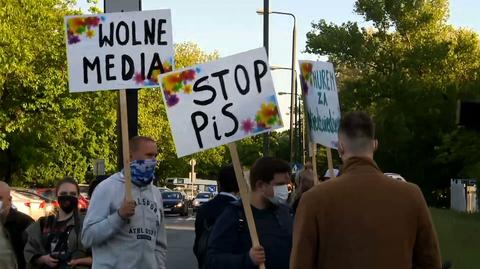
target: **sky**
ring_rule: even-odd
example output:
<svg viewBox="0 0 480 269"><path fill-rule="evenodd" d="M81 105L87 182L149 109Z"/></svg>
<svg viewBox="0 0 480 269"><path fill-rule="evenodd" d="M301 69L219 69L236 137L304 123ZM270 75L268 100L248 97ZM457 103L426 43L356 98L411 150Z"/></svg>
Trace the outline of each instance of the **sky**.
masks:
<svg viewBox="0 0 480 269"><path fill-rule="evenodd" d="M189 41L197 43L203 51L211 52L216 50L223 57L263 46L263 18L255 12L263 7L263 0L203 0L199 1L185 0L142 0L142 10L167 9L172 9L173 33L173 39L174 43ZM355 21L365 25L364 19L353 12L354 0L338 0L334 1L310 0L270 0L270 10L291 13L295 15L297 23L297 51L299 60L317 60L318 56L305 53L306 33L310 31L312 22L317 22L321 19L338 24L349 21ZM271 14L269 30L269 61L271 66L291 67L292 30L293 24L292 17L284 15ZM450 0L450 17L448 22L458 27L466 27L480 33L480 21L477 16L480 9L480 0ZM290 91L290 70L274 70L272 74L277 93ZM280 107L285 126L289 126L289 119L287 115L291 98L287 95L279 96ZM86 9L86 0L79 0L79 8ZM100 1L99 6L103 8L103 1Z"/></svg>

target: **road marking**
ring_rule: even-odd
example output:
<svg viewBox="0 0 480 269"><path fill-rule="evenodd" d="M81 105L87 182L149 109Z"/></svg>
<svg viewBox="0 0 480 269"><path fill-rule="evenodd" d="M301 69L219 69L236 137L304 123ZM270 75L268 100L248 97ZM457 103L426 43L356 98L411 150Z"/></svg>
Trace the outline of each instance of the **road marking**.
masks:
<svg viewBox="0 0 480 269"><path fill-rule="evenodd" d="M165 225L166 229L173 230L178 230L189 231L193 231L196 229L193 227L180 226L172 225Z"/></svg>

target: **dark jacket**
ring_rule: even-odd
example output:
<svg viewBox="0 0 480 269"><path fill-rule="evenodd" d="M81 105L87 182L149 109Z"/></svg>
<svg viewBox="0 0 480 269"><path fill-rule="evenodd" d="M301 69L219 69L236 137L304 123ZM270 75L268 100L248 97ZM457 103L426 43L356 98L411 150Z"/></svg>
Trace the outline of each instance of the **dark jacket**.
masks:
<svg viewBox="0 0 480 269"><path fill-rule="evenodd" d="M238 269L257 268L252 262L249 256L249 251L252 245L247 224L244 215L241 201L237 201L233 205L226 208L214 226L209 242L208 251L208 269ZM292 220L289 208L285 205L273 206L271 208L260 210L252 206L252 211L255 221L259 238L260 244L265 250L266 258L266 268L285 269L289 269L289 264L292 241Z"/></svg>
<svg viewBox="0 0 480 269"><path fill-rule="evenodd" d="M11 208L5 220L4 226L9 235L9 238L17 259L18 267L20 269L25 269L26 265L24 256L23 252L27 239L25 231L34 221L31 217L15 209Z"/></svg>
<svg viewBox="0 0 480 269"><path fill-rule="evenodd" d="M195 223L195 240L193 248L193 251L198 261L199 268L201 268L204 262L203 257L199 257L198 250L199 239L205 230L206 226L209 227L213 227L217 219L222 213L226 207L236 200L234 198L223 194L218 194L215 198L202 205L197 213Z"/></svg>
<svg viewBox="0 0 480 269"><path fill-rule="evenodd" d="M354 157L345 162L342 176L319 184L303 194L296 212L291 269L317 268L328 269L353 269L358 268L381 269L405 269L409 268L426 269L441 269L439 245L426 202L419 187L413 184L392 179L384 175L372 159Z"/></svg>
<svg viewBox="0 0 480 269"><path fill-rule="evenodd" d="M39 257L48 254L47 249L45 245L47 241L47 235L42 231L41 226L43 225L42 229L48 229L50 220L50 217L42 217L29 227L26 231L28 236L28 240L24 250L24 253L26 261L32 268L38 268L39 266L35 262ZM72 259L77 259L91 256L91 252L90 249L85 248L80 241L82 235L75 232L78 229L80 234L83 225L84 215L78 215L78 226L80 226L76 229L72 228L68 238L68 248L72 253ZM67 223L67 226L75 226L75 220L72 216ZM77 266L76 269L91 268L88 266Z"/></svg>

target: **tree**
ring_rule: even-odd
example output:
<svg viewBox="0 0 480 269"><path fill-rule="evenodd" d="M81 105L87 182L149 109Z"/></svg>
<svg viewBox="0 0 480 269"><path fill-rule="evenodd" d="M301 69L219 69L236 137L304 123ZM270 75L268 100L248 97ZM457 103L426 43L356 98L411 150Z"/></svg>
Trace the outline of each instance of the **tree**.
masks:
<svg viewBox="0 0 480 269"><path fill-rule="evenodd" d="M375 0L358 0L355 4L355 12L363 17L371 26L367 28L360 28L356 22L348 22L338 25L321 21L312 25L313 29L307 35L307 52L328 56L336 66L340 88L340 96L343 112L351 110L364 110L372 114L375 119L380 146L376 159L386 171L398 172L421 185L426 192L449 183L448 179L460 171L435 162L436 148L443 144L444 137L456 131L455 118L457 100L469 96L479 97L480 53L479 39L477 34L467 29L458 29L446 24L448 12L448 0L405 1Z"/></svg>
<svg viewBox="0 0 480 269"><path fill-rule="evenodd" d="M107 170L112 170L116 162L115 128L116 124L116 95L111 92L80 94L69 94L67 84L67 67L65 55L64 26L64 16L79 13L73 9L72 1L54 0L37 1L29 0L19 1L1 0L0 21L1 44L0 51L0 174L6 181L19 185L51 185L55 180L68 174L74 176L80 181L84 181L93 159L101 158L106 160Z"/></svg>

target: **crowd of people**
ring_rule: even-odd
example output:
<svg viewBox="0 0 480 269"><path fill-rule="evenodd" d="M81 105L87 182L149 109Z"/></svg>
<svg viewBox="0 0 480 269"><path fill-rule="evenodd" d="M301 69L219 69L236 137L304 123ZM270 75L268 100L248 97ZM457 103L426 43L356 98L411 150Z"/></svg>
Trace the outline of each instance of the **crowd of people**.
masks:
<svg viewBox="0 0 480 269"><path fill-rule="evenodd" d="M193 249L199 268L224 269L258 268L263 263L267 269L344 268L400 268L441 269L439 245L427 205L420 189L415 184L393 180L385 176L374 161L374 153L378 146L373 120L365 112L351 112L344 115L340 123L338 151L343 162L340 177L317 184L311 167L307 166L294 177L295 190L289 194L288 185L291 181L290 164L274 157L261 157L250 168L249 183L251 190L246 198L251 206L260 245L253 246L233 167L227 166L220 169L218 179L218 195L200 208L196 216ZM55 216L43 217L36 221L12 208L9 186L0 181L0 268L127 268L166 268L167 248L164 213L160 191L153 184L157 152L156 140L146 137L133 137L130 144L131 160L132 200L125 199L125 177L122 170L99 183L92 195L86 217L79 214L77 209L79 186L73 178L66 177L57 184L56 192L60 208Z"/></svg>

